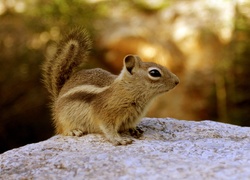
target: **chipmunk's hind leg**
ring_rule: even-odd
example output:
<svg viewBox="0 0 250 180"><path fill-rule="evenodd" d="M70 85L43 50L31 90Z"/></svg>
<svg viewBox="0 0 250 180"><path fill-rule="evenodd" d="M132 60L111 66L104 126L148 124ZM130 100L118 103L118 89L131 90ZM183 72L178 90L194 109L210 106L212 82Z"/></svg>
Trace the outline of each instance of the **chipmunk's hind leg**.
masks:
<svg viewBox="0 0 250 180"><path fill-rule="evenodd" d="M128 137L121 137L116 128L111 125L105 125L104 122L101 126L100 124L100 129L101 129L105 136L112 144L116 146L119 145L125 145L130 144L134 141L130 138Z"/></svg>

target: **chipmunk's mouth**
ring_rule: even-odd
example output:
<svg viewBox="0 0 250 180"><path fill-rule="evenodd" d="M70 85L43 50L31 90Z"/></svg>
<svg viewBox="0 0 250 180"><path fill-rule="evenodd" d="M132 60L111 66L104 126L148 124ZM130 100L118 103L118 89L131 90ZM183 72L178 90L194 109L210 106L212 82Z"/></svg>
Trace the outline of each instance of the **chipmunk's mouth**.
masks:
<svg viewBox="0 0 250 180"><path fill-rule="evenodd" d="M170 89L166 89L168 90L163 90L159 92L160 94L168 92Z"/></svg>

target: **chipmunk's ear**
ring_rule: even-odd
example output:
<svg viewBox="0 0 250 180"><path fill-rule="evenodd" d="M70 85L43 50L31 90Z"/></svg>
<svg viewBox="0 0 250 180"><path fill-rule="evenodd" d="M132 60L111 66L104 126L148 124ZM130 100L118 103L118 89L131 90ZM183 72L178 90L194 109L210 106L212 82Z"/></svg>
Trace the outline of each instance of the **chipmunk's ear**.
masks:
<svg viewBox="0 0 250 180"><path fill-rule="evenodd" d="M133 74L133 71L137 68L139 67L140 61L141 61L139 57L135 55L127 55L124 59L124 66L125 66L127 71L131 74Z"/></svg>

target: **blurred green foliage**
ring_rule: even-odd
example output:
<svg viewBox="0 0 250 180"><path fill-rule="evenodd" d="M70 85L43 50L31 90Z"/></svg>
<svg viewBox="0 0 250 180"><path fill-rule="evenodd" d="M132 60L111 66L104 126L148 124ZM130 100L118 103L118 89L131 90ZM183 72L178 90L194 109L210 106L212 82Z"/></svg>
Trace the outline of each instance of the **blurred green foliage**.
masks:
<svg viewBox="0 0 250 180"><path fill-rule="evenodd" d="M227 70L227 74L228 102L228 116L230 119L235 121L235 124L244 125L250 125L250 93L250 85L249 81L250 73L250 31L250 20L244 13L240 12L237 6L235 10L236 14L235 22L234 23L235 27L233 39L229 45L228 53L228 61L231 62Z"/></svg>
<svg viewBox="0 0 250 180"><path fill-rule="evenodd" d="M239 8L236 4L235 9L235 17L233 22L234 28L232 39L229 44L225 46L222 60L216 63L216 71L215 86L217 93L217 97L213 97L210 101L211 111L211 118L222 122L234 124L244 126L250 126L250 93L249 95L250 88L250 84L248 78L250 75L250 69L249 71L250 63L250 19L243 13L237 8ZM212 105L217 104L217 109ZM212 94L216 96L216 91ZM217 100L217 103L212 101ZM250 7L250 4L247 5Z"/></svg>

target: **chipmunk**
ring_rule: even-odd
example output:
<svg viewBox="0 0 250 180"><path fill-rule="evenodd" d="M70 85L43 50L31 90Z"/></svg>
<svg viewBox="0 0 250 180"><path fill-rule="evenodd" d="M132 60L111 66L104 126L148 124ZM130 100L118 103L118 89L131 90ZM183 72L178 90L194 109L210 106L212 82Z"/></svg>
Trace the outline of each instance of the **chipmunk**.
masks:
<svg viewBox="0 0 250 180"><path fill-rule="evenodd" d="M178 77L172 73L167 68L152 62L143 62L138 55L127 55L123 60L123 68L118 76L99 68L78 70L80 65L87 63L88 59L88 54L92 44L87 33L84 29L78 28L73 30L59 42L56 52L52 58L47 58L43 65L43 79L46 87L50 93L52 102L51 106L56 133L59 134L74 136L81 136L87 133L98 133L103 134L109 141L115 145L122 145L131 144L133 140L129 137L121 137L120 132L129 130L130 134L135 137L140 137L143 131L136 127L145 113L150 103L156 96L168 91L175 87L179 82Z"/></svg>

